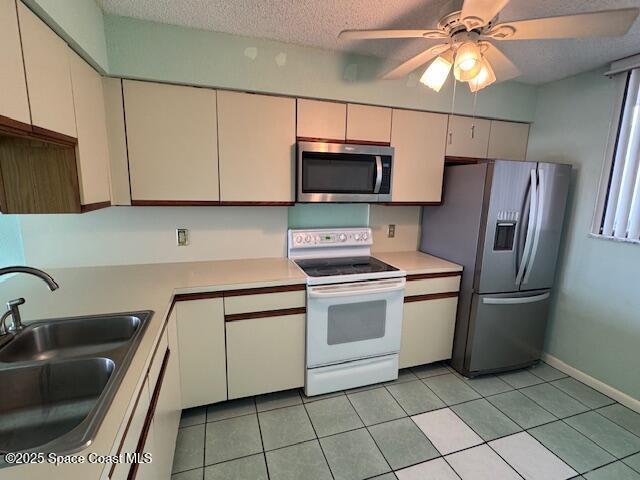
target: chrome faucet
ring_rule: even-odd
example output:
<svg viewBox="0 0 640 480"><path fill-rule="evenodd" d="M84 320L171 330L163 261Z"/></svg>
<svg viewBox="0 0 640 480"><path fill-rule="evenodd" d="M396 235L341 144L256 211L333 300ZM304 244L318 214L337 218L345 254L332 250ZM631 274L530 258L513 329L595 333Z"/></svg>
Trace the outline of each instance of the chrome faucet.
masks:
<svg viewBox="0 0 640 480"><path fill-rule="evenodd" d="M8 317L12 317L12 329L14 332L23 329L19 308L19 306L26 302L24 298L19 298L7 302L7 310L0 318L0 334L5 334L10 331L6 324ZM0 276L13 273L23 273L35 276L43 280L51 291L57 290L59 286L55 280L47 273L41 270L32 267L24 266L12 266L10 267L0 268Z"/></svg>

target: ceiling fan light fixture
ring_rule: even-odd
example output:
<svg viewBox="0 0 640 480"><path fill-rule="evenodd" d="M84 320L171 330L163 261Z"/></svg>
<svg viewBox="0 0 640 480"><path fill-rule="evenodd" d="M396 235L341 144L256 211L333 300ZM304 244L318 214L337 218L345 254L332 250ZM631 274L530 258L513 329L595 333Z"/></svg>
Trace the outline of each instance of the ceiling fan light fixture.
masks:
<svg viewBox="0 0 640 480"><path fill-rule="evenodd" d="M496 76L490 63L484 56L480 62L481 66L480 70L476 76L468 82L469 87L472 93L474 93L490 85L496 81Z"/></svg>
<svg viewBox="0 0 640 480"><path fill-rule="evenodd" d="M439 92L446 81L446 80L453 65L453 56L451 51L446 51L435 59L424 72L420 79L420 82L437 92Z"/></svg>
<svg viewBox="0 0 640 480"><path fill-rule="evenodd" d="M468 81L474 78L479 73L481 66L481 53L479 48L474 42L465 42L457 49L454 66L454 74L457 80L462 81Z"/></svg>

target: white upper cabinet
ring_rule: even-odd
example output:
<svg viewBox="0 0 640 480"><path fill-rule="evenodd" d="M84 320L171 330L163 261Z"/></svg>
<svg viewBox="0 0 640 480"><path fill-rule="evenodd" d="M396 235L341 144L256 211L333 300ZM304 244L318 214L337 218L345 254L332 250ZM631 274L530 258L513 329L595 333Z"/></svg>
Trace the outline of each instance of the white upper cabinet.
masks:
<svg viewBox="0 0 640 480"><path fill-rule="evenodd" d="M296 110L295 99L289 98L227 91L219 91L218 96L218 109L221 201L225 202L242 203L247 202L288 203L294 201L294 163L296 132Z"/></svg>
<svg viewBox="0 0 640 480"><path fill-rule="evenodd" d="M132 201L173 202L214 202L219 200L216 100L216 91L209 89L124 80L123 85Z"/></svg>
<svg viewBox="0 0 640 480"><path fill-rule="evenodd" d="M343 103L305 99L297 99L297 136L311 139L344 141L346 137L346 126L347 106Z"/></svg>
<svg viewBox="0 0 640 480"><path fill-rule="evenodd" d="M131 200L128 162L122 87L122 80L118 78L110 78L106 77L102 79L107 130L108 148L109 153L110 173L111 201L112 205L131 205Z"/></svg>
<svg viewBox="0 0 640 480"><path fill-rule="evenodd" d="M391 146L395 148L393 171L393 202L413 202L418 203L437 202L441 201L445 157L445 141L447 130L447 115L417 111L394 109L391 139Z"/></svg>
<svg viewBox="0 0 640 480"><path fill-rule="evenodd" d="M109 158L102 78L96 71L74 52L69 51L71 68L73 94L78 138L77 151L77 163L80 189L81 205L87 205L110 201L109 168Z"/></svg>
<svg viewBox="0 0 640 480"><path fill-rule="evenodd" d="M0 0L0 92L0 115L25 124L31 123L26 83L18 23L17 13L15 0Z"/></svg>
<svg viewBox="0 0 640 480"><path fill-rule="evenodd" d="M18 1L19 22L22 41L23 52L32 122L33 126L41 128L73 137L77 137L69 59L69 49L66 43L59 37L43 22L24 5Z"/></svg>
<svg viewBox="0 0 640 480"><path fill-rule="evenodd" d="M497 159L525 160L528 141L529 129L529 124L500 121L491 121L491 130L489 139L488 158Z"/></svg>
<svg viewBox="0 0 640 480"><path fill-rule="evenodd" d="M346 139L354 143L361 142L373 142L386 143L390 142L391 130L392 108L373 106L354 104L348 104L347 109L347 120Z"/></svg>
<svg viewBox="0 0 640 480"><path fill-rule="evenodd" d="M449 125L446 142L446 155L454 157L483 158L487 158L491 121L484 119L454 115L449 115Z"/></svg>

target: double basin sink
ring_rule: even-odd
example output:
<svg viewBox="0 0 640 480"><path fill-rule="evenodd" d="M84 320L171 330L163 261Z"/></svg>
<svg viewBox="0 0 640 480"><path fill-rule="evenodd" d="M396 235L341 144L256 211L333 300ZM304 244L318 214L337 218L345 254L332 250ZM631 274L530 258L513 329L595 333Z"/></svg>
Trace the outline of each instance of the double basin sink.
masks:
<svg viewBox="0 0 640 480"><path fill-rule="evenodd" d="M0 453L29 451L64 454L76 452L88 446L94 438L133 357L153 312L145 311L131 313L45 320L29 324L0 349Z"/></svg>

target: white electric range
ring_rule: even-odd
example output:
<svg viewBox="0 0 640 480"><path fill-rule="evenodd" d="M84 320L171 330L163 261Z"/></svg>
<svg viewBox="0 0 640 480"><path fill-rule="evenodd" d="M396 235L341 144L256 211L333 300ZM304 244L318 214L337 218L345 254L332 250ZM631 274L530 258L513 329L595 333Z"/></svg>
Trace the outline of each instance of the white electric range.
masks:
<svg viewBox="0 0 640 480"><path fill-rule="evenodd" d="M397 379L406 273L371 256L372 235L370 228L290 229L288 235L288 256L307 274L306 367L305 394L310 396Z"/></svg>

